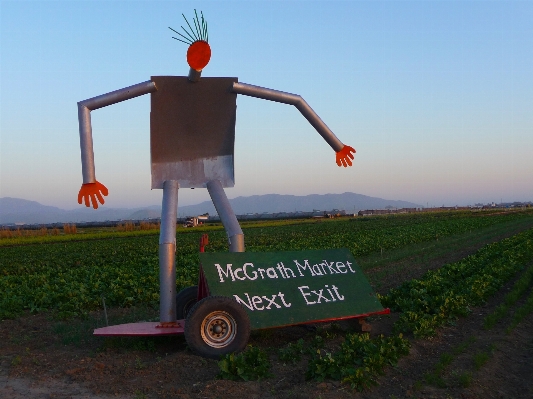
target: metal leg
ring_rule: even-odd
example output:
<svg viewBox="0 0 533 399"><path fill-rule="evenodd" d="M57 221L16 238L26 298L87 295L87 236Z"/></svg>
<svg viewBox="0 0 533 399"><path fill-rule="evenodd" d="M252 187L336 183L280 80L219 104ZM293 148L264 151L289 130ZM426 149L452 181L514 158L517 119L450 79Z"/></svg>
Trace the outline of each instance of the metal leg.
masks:
<svg viewBox="0 0 533 399"><path fill-rule="evenodd" d="M159 246L160 289L160 322L165 323L176 322L176 267L175 263L176 249L176 227L179 185L177 181L170 181L165 181L163 185L163 196L161 222Z"/></svg>
<svg viewBox="0 0 533 399"><path fill-rule="evenodd" d="M229 244L229 252L245 252L244 239L244 235L230 204L228 199L219 180L212 180L207 183L207 188L219 216L228 236Z"/></svg>

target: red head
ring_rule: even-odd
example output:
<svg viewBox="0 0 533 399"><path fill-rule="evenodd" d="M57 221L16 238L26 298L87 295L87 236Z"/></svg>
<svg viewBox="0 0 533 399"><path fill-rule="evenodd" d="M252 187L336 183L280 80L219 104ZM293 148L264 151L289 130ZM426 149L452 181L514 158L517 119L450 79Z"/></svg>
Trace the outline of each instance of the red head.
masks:
<svg viewBox="0 0 533 399"><path fill-rule="evenodd" d="M201 11L201 19L199 19L195 9L195 17L193 17L193 21L194 29L193 29L184 15L182 14L190 30L188 30L181 26L186 36L169 27L173 31L179 35L182 39L174 37L173 38L184 43L189 44L189 47L187 53L187 62L191 68L199 72L208 64L211 56L211 51L208 40L207 24Z"/></svg>
<svg viewBox="0 0 533 399"><path fill-rule="evenodd" d="M187 62L191 68L197 71L201 71L208 63L210 59L211 55L211 50L209 45L207 41L199 40L191 44L188 49L187 54Z"/></svg>

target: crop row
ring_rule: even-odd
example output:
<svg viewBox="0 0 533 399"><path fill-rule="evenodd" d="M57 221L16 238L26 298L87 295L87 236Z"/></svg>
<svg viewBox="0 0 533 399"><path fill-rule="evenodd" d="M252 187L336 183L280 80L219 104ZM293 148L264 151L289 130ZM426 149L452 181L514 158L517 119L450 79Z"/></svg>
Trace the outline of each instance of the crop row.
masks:
<svg viewBox="0 0 533 399"><path fill-rule="evenodd" d="M377 376L383 374L384 367L396 365L400 357L409 354L410 342L401 335L386 337L382 335L370 339L369 333L363 334L348 334L338 350L332 353L324 351L318 351L309 360L306 378L321 381L328 379L339 380L350 385L353 389L362 390L376 384Z"/></svg>
<svg viewBox="0 0 533 399"><path fill-rule="evenodd" d="M396 364L399 358L409 353L410 342L400 335L391 337L378 336L372 339L368 333L362 334L347 334L338 351L333 354L324 350L324 340L321 335L316 335L312 341L307 343L302 339L298 340L295 344L290 343L284 348L278 349L278 359L284 363L294 363L300 360L302 355L308 357L308 365L305 379L313 379L317 381L322 381L329 379L339 380L350 385L353 389L362 390L376 384L378 375L383 374L385 367ZM271 365L268 354L259 348L250 346L240 354L233 353L223 356L218 363L220 372L216 378L235 380L254 380L271 377L270 369Z"/></svg>
<svg viewBox="0 0 533 399"><path fill-rule="evenodd" d="M284 227L274 227L267 229L255 228L245 232L248 250L256 252L271 251L317 249L348 247L355 257L364 256L382 249L386 250L400 248L410 244L429 241L448 236L477 230L498 224L526 218L533 222L533 212L495 215L483 215L468 213L454 213L430 215L406 215L384 218L362 218L344 222L306 224L290 228Z"/></svg>
<svg viewBox="0 0 533 399"><path fill-rule="evenodd" d="M490 296L496 292L511 278L533 260L533 228L524 232L498 242L486 246L474 254L458 262L446 265L437 270L428 272L420 279L411 280L392 290L387 295L380 298L382 305L390 307L393 311L402 312L395 326L396 331L407 332L413 332L416 337L424 337L434 335L437 327L458 317L467 315L471 307L480 305Z"/></svg>
<svg viewBox="0 0 533 399"><path fill-rule="evenodd" d="M108 306L128 306L134 304L155 304L159 301L158 252L158 235L141 236L82 241L60 242L0 248L0 319L15 317L24 310L35 312L51 308L64 317L85 313L101 307L102 295ZM496 224L511 222L520 219L533 220L533 213L516 213L504 215L479 216L470 214L452 214L401 216L386 218L343 220L280 226L258 227L245 229L247 250L251 252L335 248L348 247L357 257L384 249L398 248L409 244L479 229ZM196 284L198 266L198 242L201 232L187 232L178 234L177 273L177 289ZM227 251L227 238L222 230L210 232L208 251Z"/></svg>
<svg viewBox="0 0 533 399"><path fill-rule="evenodd" d="M489 315L484 320L484 329L490 329L496 325L497 323L511 312L511 308L517 303L526 291L533 289L533 262L515 283L512 289L505 297L503 302Z"/></svg>
<svg viewBox="0 0 533 399"><path fill-rule="evenodd" d="M470 306L478 306L501 288L503 284L515 275L533 260L533 228L525 232L484 247L474 254L458 262L446 265L439 270L426 273L421 279L409 281L390 291L388 295L381 297L382 304L402 313L394 326L397 336L370 338L368 334L348 334L338 348L332 351L317 350L310 356L306 377L319 381L327 379L339 380L358 390L362 390L376 383L376 379L388 365L395 365L401 356L408 354L410 343L403 337L401 332L413 332L416 338L434 335L437 327L460 316L467 316ZM517 314L518 318L529 314L533 309L533 294ZM530 283L530 276L527 272L522 279Z"/></svg>

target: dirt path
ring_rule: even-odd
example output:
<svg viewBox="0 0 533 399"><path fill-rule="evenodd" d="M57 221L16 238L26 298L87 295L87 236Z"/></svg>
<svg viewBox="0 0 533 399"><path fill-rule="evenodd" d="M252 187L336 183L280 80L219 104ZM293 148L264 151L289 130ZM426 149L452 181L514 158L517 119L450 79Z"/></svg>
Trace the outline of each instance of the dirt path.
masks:
<svg viewBox="0 0 533 399"><path fill-rule="evenodd" d="M51 398L64 399L72 398L87 399L91 399L132 398L128 395L122 396L96 395L79 384L55 379L47 379L38 381L22 378L8 378L7 375L0 374L0 397L7 399L25 399L29 398L36 399L47 399Z"/></svg>
<svg viewBox="0 0 533 399"><path fill-rule="evenodd" d="M6 354L4 345L0 367L0 397L5 399L32 398L213 398L233 397L240 398L402 398L525 398L533 398L533 314L529 315L510 335L505 334L508 318L488 332L482 329L482 319L502 301L505 290L497 297L492 299L486 306L475 309L470 317L460 320L456 326L441 329L438 336L431 340L418 340L413 342L410 355L401 359L397 367L388 369L375 388L360 394L337 382L318 383L305 380L306 359L295 365L285 365L277 361L276 356L271 356L274 377L260 382L234 382L214 379L218 369L215 361L202 359L187 352L182 345L159 344L156 352L110 348L95 355L86 349L60 348L48 342L39 349L23 345L12 346L14 353ZM464 352L456 356L453 362L445 368L443 375L445 388L425 383L424 375L434 367L444 353L450 353L462 343L469 341L475 337ZM287 342L311 334L303 328L294 327L255 335L251 343L270 347L280 341ZM477 371L474 366L474 356L481 352L491 353L486 363ZM387 330L391 324L389 317L373 323L375 334ZM458 381L458 375L471 373L471 382L464 388ZM27 325L40 322L39 318L30 316ZM161 349L172 351L162 354Z"/></svg>

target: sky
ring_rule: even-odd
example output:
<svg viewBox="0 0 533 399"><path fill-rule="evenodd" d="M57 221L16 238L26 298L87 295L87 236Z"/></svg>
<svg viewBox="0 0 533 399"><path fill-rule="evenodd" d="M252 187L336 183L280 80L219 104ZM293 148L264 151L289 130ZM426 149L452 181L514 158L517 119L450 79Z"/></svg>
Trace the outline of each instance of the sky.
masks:
<svg viewBox="0 0 533 399"><path fill-rule="evenodd" d="M164 75L187 76L189 68L186 62L187 45L174 40L168 26L178 29L184 24L182 12L191 20L196 7L207 19L212 57L201 76L238 77L238 81L301 95L342 142L357 149L353 167L338 168L334 152L295 107L239 95L235 144L235 187L226 189L229 198L270 193L300 195L350 192L394 200L403 200L426 206L446 206L533 200L533 1L195 1L0 1L0 197L22 198L66 209L78 208L77 194L82 182L76 102ZM137 207L161 204L162 190L150 190L149 94L92 112L96 178L110 189L105 207ZM178 205L191 205L210 199L205 189L180 189Z"/></svg>

